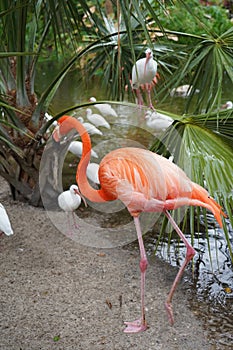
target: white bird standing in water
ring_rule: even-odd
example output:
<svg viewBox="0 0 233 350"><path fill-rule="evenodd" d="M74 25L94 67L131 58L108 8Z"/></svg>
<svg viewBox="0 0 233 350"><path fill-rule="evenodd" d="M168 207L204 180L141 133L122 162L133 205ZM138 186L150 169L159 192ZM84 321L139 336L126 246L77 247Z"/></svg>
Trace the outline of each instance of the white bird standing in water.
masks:
<svg viewBox="0 0 233 350"><path fill-rule="evenodd" d="M233 102L231 101L227 101L226 103L222 105L222 109L232 109L233 107Z"/></svg>
<svg viewBox="0 0 233 350"><path fill-rule="evenodd" d="M69 151L75 155L80 158L82 155L83 145L81 141L72 141L69 146L68 148L68 152ZM95 158L98 158L98 155L92 148L91 152L91 156Z"/></svg>
<svg viewBox="0 0 233 350"><path fill-rule="evenodd" d="M86 172L88 179L89 179L94 183L98 185L100 184L98 173L99 169L99 164L95 163L89 163L87 167L87 171Z"/></svg>
<svg viewBox="0 0 233 350"><path fill-rule="evenodd" d="M149 128L153 129L158 132L166 130L173 122L173 119L165 114L159 113L157 111L151 112L153 111L147 111L145 117L146 123Z"/></svg>
<svg viewBox="0 0 233 350"><path fill-rule="evenodd" d="M117 115L116 111L112 108L110 104L105 103L101 103L99 104L95 104L94 106L104 117L108 116L113 117L117 117ZM95 102L97 101L95 97L92 97L88 100L91 102Z"/></svg>
<svg viewBox="0 0 233 350"><path fill-rule="evenodd" d="M49 114L46 112L45 113L44 118L46 121L49 121L54 118ZM56 120L51 124L56 127L58 124Z"/></svg>
<svg viewBox="0 0 233 350"><path fill-rule="evenodd" d="M109 124L105 119L104 117L98 114L93 114L91 109L89 107L86 111L87 114L86 115L88 120L93 124L98 127L104 127L110 129L110 125Z"/></svg>
<svg viewBox="0 0 233 350"><path fill-rule="evenodd" d="M137 97L138 101L138 104L141 106L143 103L142 96L140 90L140 84L145 85L147 92L149 100L149 108L154 109L153 104L152 106L151 96L152 82L157 72L157 63L153 58L153 54L152 50L148 48L145 52L147 57L137 60L132 69L132 88L136 90Z"/></svg>
<svg viewBox="0 0 233 350"><path fill-rule="evenodd" d="M69 190L62 192L58 197L58 204L61 209L67 214L69 230L68 234L72 236L72 232L70 218L70 213L72 214L74 226L76 228L78 228L78 225L76 224L74 212L80 205L81 203L82 198L84 202L86 207L86 202L84 198L81 194L77 185L71 185L69 189Z"/></svg>
<svg viewBox="0 0 233 350"><path fill-rule="evenodd" d="M84 119L81 117L76 118L82 123L86 130L87 130L88 134L92 135L96 134L99 135L103 135L102 131L101 131L92 124L88 122L84 122Z"/></svg>
<svg viewBox="0 0 233 350"><path fill-rule="evenodd" d="M9 218L7 213L3 205L0 202L0 232L2 232L9 236L13 234L13 232Z"/></svg>

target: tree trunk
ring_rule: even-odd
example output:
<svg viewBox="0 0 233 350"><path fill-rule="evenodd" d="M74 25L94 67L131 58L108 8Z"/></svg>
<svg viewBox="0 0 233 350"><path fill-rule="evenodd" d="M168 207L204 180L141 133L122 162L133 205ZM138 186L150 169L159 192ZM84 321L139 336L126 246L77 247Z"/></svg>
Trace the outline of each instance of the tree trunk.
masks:
<svg viewBox="0 0 233 350"><path fill-rule="evenodd" d="M34 141L27 149L23 150L25 155L22 159L19 155L12 152L11 153L2 146L0 149L0 175L8 182L14 200L23 200L34 206L43 206L47 209L58 209L57 196L63 191L62 180L62 171L65 155L68 147L68 143L58 144L51 138L45 147L37 147L37 143Z"/></svg>

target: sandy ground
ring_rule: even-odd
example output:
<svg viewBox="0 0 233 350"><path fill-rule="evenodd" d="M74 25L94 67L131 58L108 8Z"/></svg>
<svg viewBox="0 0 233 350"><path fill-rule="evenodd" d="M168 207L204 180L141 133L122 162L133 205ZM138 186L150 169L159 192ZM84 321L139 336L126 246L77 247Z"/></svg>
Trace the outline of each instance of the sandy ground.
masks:
<svg viewBox="0 0 233 350"><path fill-rule="evenodd" d="M139 334L123 334L124 322L137 318L140 312L139 271L139 253L137 245L110 249L96 249L83 246L65 236L54 227L43 209L31 207L24 203L15 202L10 198L7 184L1 178L0 183L0 201L7 210L15 233L12 237L0 236L0 288L1 292L0 303L0 350L71 350L108 349L125 350L129 349L148 350L153 349L160 350L195 350L216 349L209 344L201 319L197 318L189 306L187 293L180 284L174 298L175 325L170 327L164 307L164 302L177 270L153 256L149 257L149 265L146 286L146 299L148 330Z"/></svg>

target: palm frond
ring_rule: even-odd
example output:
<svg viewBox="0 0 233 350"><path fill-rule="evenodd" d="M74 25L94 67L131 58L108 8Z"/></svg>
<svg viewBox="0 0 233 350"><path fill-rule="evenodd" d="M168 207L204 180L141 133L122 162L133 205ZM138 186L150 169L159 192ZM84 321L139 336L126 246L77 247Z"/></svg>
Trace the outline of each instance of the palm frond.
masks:
<svg viewBox="0 0 233 350"><path fill-rule="evenodd" d="M75 62L79 59L94 47L99 44L95 42L93 43L92 43L82 50L81 50L71 58L68 62L59 72L52 82L48 85L47 89L43 92L39 99L37 106L32 116L31 120L34 125L38 125L39 123L40 115L41 111L45 111L47 108L59 86L66 75Z"/></svg>
<svg viewBox="0 0 233 350"><path fill-rule="evenodd" d="M211 113L216 108L220 108L223 95L223 83L224 79L228 79L233 84L233 73L232 69L233 53L233 48L232 44L233 40L233 28L230 28L228 31L217 37L205 35L203 38L193 38L194 42L193 48L188 50L186 48L186 55L183 60L174 72L173 76L166 85L166 89L178 86L188 82L192 87L192 92L188 98L185 107L185 114L192 108L191 112L197 114L205 112ZM163 88L158 94L159 97L164 92Z"/></svg>
<svg viewBox="0 0 233 350"><path fill-rule="evenodd" d="M225 137L220 134L219 129L217 133L218 118L215 114L215 125L212 130L203 126L204 122L208 125L214 121L214 116L212 116L212 121L207 121L203 119L203 123L195 116L183 117L183 119L174 123L165 133L161 139L155 142L151 149L164 155L173 155L175 163L179 165L194 182L198 183L207 189L211 196L215 198L225 209L232 225L233 225L233 214L232 216L233 202L232 184L233 182L233 142L226 142ZM202 213L206 218L205 210L199 209L195 211L193 209L189 211L190 232L194 234L193 224L195 215ZM224 223L224 232L228 245L232 260L233 262L233 254L226 226ZM208 233L209 220L205 219L206 233ZM228 118L224 122L232 121L232 117Z"/></svg>
<svg viewBox="0 0 233 350"><path fill-rule="evenodd" d="M191 119L195 122L211 130L216 133L220 134L222 139L231 146L232 146L233 142L233 137L232 133L233 127L233 109L227 109L221 110L221 109L213 112L209 114L193 115Z"/></svg>
<svg viewBox="0 0 233 350"><path fill-rule="evenodd" d="M12 126L15 128L17 128L23 132L21 133L25 133L27 132L27 128L25 126L21 121L16 114L16 112L20 113L26 116L28 114L10 105L0 98L0 106L4 112L5 116L10 120L11 120ZM0 116L0 122L4 121L5 119L6 118L2 116L1 118Z"/></svg>
<svg viewBox="0 0 233 350"><path fill-rule="evenodd" d="M5 145L21 158L25 157L23 151L12 142L10 138L7 137L3 129L0 126L0 144L4 144ZM1 156L0 163L0 165L3 161L3 158Z"/></svg>

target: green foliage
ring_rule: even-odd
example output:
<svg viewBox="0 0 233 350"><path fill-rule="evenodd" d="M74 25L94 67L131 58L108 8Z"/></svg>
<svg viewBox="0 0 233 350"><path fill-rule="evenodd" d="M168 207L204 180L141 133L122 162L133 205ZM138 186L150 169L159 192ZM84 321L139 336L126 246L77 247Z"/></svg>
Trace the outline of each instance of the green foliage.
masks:
<svg viewBox="0 0 233 350"><path fill-rule="evenodd" d="M201 5L199 0L193 0L185 1L186 8L190 8L192 12L186 11L184 13L184 1L173 1L170 5L166 7L166 11L160 11L159 15L160 21L164 28L174 31L183 32L198 35L205 35L207 32L217 36L231 28L232 24L229 19L227 10L218 5L206 6ZM192 44L192 40L186 37L184 38L180 38L181 42L186 44L188 43Z"/></svg>
<svg viewBox="0 0 233 350"><path fill-rule="evenodd" d="M218 113L213 113L208 119L205 114L197 116L191 115L180 118L178 117L176 122L168 129L160 139L155 142L151 149L166 156L173 154L174 158L174 162L180 166L193 181L198 183L207 189L211 196L215 198L227 212L231 225L233 225L233 218L232 214L233 202L233 194L232 190L233 176L233 137L232 133L233 121L233 110L227 111L226 110ZM224 224L224 230L232 260L233 262L233 252L229 241L228 232ZM194 235L194 219L190 219L190 232ZM190 218L194 217L194 212L190 211ZM208 229L207 219L206 221L206 233ZM183 221L188 221L185 217Z"/></svg>
<svg viewBox="0 0 233 350"><path fill-rule="evenodd" d="M177 68L173 71L173 75L168 81L167 77L163 86L160 90L159 95L162 96L165 91L169 91L173 88L183 84L188 84L193 87L189 96L186 100L185 108L184 112L187 113L191 111L192 113L199 114L204 112L209 113L215 109L219 109L223 98L223 94L224 80L228 80L229 84L233 84L233 74L232 70L233 52L233 26L229 30L217 37L206 34L205 38L201 37L192 38L193 42L193 46L186 49L186 55Z"/></svg>

